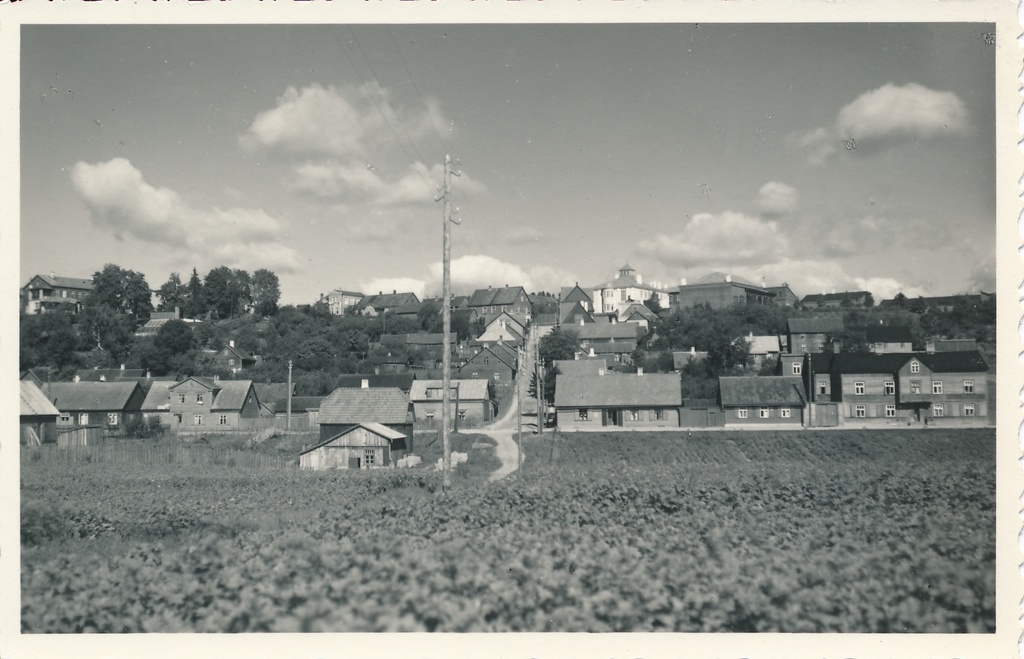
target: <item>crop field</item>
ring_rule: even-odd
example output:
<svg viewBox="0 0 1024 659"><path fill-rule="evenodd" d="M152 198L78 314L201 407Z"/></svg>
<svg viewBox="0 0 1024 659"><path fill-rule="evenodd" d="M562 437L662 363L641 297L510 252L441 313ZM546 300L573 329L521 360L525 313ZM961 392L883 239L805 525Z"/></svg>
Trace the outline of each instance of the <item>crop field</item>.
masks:
<svg viewBox="0 0 1024 659"><path fill-rule="evenodd" d="M22 462L22 628L23 632L492 631L569 631L992 632L995 625L995 431L990 429L930 430L577 434L526 437L523 473L491 484L486 477L498 465L485 437L456 435L454 449L471 453L447 492L432 469L320 473L207 465Z"/></svg>

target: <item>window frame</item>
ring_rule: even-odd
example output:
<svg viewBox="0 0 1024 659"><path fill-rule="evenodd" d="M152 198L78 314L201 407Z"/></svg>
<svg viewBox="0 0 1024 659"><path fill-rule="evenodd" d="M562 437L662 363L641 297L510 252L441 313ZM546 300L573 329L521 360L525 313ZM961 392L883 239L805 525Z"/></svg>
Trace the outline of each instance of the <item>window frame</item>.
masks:
<svg viewBox="0 0 1024 659"><path fill-rule="evenodd" d="M865 395L866 385L865 381L854 381L854 394L861 396Z"/></svg>
<svg viewBox="0 0 1024 659"><path fill-rule="evenodd" d="M943 380L934 380L931 382L932 386L932 395L939 395L943 394Z"/></svg>
<svg viewBox="0 0 1024 659"><path fill-rule="evenodd" d="M937 403L932 405L932 417L944 417L945 413L944 404L940 403Z"/></svg>
<svg viewBox="0 0 1024 659"><path fill-rule="evenodd" d="M737 410L737 418L743 419L747 419L748 418L748 414L749 412L747 408L741 408Z"/></svg>
<svg viewBox="0 0 1024 659"><path fill-rule="evenodd" d="M193 424L195 426L203 426L203 413L194 413Z"/></svg>
<svg viewBox="0 0 1024 659"><path fill-rule="evenodd" d="M792 371L792 375L802 375L802 363L798 362L793 362L791 366Z"/></svg>
<svg viewBox="0 0 1024 659"><path fill-rule="evenodd" d="M218 425L224 426L228 425L227 416L227 414L220 414L218 420Z"/></svg>
<svg viewBox="0 0 1024 659"><path fill-rule="evenodd" d="M116 412L107 412L107 427L117 427L119 424L119 414Z"/></svg>
<svg viewBox="0 0 1024 659"><path fill-rule="evenodd" d="M862 404L858 404L854 406L854 418L866 418L866 405Z"/></svg>
<svg viewBox="0 0 1024 659"><path fill-rule="evenodd" d="M967 379L963 381L963 388L965 394L971 394L975 393L975 381L972 379Z"/></svg>
<svg viewBox="0 0 1024 659"><path fill-rule="evenodd" d="M884 409L886 418L896 418L896 404L886 404Z"/></svg>
<svg viewBox="0 0 1024 659"><path fill-rule="evenodd" d="M780 418L792 418L792 412L791 408L785 407L780 409Z"/></svg>
<svg viewBox="0 0 1024 659"><path fill-rule="evenodd" d="M757 418L763 419L767 419L771 418L771 409L766 407L761 407L758 409L759 417Z"/></svg>
<svg viewBox="0 0 1024 659"><path fill-rule="evenodd" d="M895 395L896 386L894 381L884 381L884 389L885 395Z"/></svg>
<svg viewBox="0 0 1024 659"><path fill-rule="evenodd" d="M589 421L589 408L576 408L576 416L575 420L580 421Z"/></svg>
<svg viewBox="0 0 1024 659"><path fill-rule="evenodd" d="M965 417L976 417L976 409L974 403L965 403L963 412Z"/></svg>
<svg viewBox="0 0 1024 659"><path fill-rule="evenodd" d="M917 360L910 362L910 373L915 374L920 373L920 364Z"/></svg>

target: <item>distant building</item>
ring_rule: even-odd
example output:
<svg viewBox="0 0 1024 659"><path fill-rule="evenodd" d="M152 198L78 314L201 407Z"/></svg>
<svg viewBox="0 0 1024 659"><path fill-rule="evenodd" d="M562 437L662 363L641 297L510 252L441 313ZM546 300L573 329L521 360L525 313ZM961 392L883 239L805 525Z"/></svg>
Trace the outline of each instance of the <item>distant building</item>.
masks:
<svg viewBox="0 0 1024 659"><path fill-rule="evenodd" d="M252 382L248 380L222 380L193 376L168 386L169 400L170 428L175 432L225 431L250 428L261 414L261 406Z"/></svg>
<svg viewBox="0 0 1024 659"><path fill-rule="evenodd" d="M346 309L353 307L359 304L365 296L359 292L345 290L339 288L331 291L327 296L327 303L331 314L336 315L343 315Z"/></svg>
<svg viewBox="0 0 1024 659"><path fill-rule="evenodd" d="M500 288L477 289L469 298L466 306L476 310L482 316L504 312L517 316L523 316L528 322L532 317L533 313L532 304L529 297L524 288L520 286L511 287L507 286Z"/></svg>
<svg viewBox="0 0 1024 659"><path fill-rule="evenodd" d="M890 353L908 353L912 351L912 335L909 327L901 326L872 325L865 328L865 337L870 351L877 354Z"/></svg>
<svg viewBox="0 0 1024 659"><path fill-rule="evenodd" d="M300 453L300 468L306 470L349 469L370 469L394 466L395 462L404 455L407 435L381 424L372 422L361 422L335 434L315 446Z"/></svg>
<svg viewBox="0 0 1024 659"><path fill-rule="evenodd" d="M377 316L384 313L389 313L404 305L418 303L419 299L415 293L409 292L398 293L395 289L392 294L385 294L381 292L376 295L371 295L363 297L354 307L356 312L362 315L371 316Z"/></svg>
<svg viewBox="0 0 1024 659"><path fill-rule="evenodd" d="M36 275L21 289L22 305L23 312L28 315L34 315L52 311L64 311L77 314L82 309L82 302L92 289L92 279L77 278L60 276L51 273L47 275Z"/></svg>
<svg viewBox="0 0 1024 659"><path fill-rule="evenodd" d="M555 404L557 425L560 430L592 430L610 427L641 429L679 427L680 421L679 411L682 403L679 375L672 374L614 374L606 371L602 374L564 374L556 376Z"/></svg>
<svg viewBox="0 0 1024 659"><path fill-rule="evenodd" d="M479 426L494 419L497 408L488 391L488 379L457 379L450 382L450 405L449 412L458 425L465 423L470 426ZM410 395L417 423L440 424L443 408L443 389L441 380L417 380L413 385Z"/></svg>
<svg viewBox="0 0 1024 659"><path fill-rule="evenodd" d="M19 382L20 390L20 444L25 445L37 445L56 442L56 422L60 413L34 382L23 380Z"/></svg>
<svg viewBox="0 0 1024 659"><path fill-rule="evenodd" d="M848 292L821 294L813 294L805 296L801 302L801 305L806 308L827 308L858 307L873 306L873 302L872 293L865 291Z"/></svg>
<svg viewBox="0 0 1024 659"><path fill-rule="evenodd" d="M673 311L683 310L699 306L707 306L713 309L721 309L736 305L758 304L765 305L774 303L775 295L765 285L759 285L734 275L718 272L713 272L690 284L684 279L677 288L669 292L669 305Z"/></svg>
<svg viewBox="0 0 1024 659"><path fill-rule="evenodd" d="M412 450L411 441L415 416L410 398L398 388L338 388L323 400L320 406L319 423L321 441L326 441L360 424L378 423L402 434L409 438L409 449Z"/></svg>
<svg viewBox="0 0 1024 659"><path fill-rule="evenodd" d="M789 318L788 323L788 333L787 337L789 354L797 354L822 352L830 341L845 328L841 316L821 316L823 317L799 318Z"/></svg>
<svg viewBox="0 0 1024 659"><path fill-rule="evenodd" d="M790 307L796 305L799 299L790 288L786 282L779 286L772 286L766 287L767 292L775 294L774 302L777 306L786 306Z"/></svg>
<svg viewBox="0 0 1024 659"><path fill-rule="evenodd" d="M791 424L802 425L804 409L806 402L802 377L786 376L742 376L740 377L719 377L721 404L725 414L725 426L771 426Z"/></svg>
<svg viewBox="0 0 1024 659"><path fill-rule="evenodd" d="M598 314L605 313L615 313L616 315L636 302L641 303L654 297L663 308L667 308L670 302L669 292L656 285L644 284L642 276L627 263L618 270L618 276L612 280L593 287L593 312ZM569 297L574 299L562 301L578 301L581 296L571 291Z"/></svg>

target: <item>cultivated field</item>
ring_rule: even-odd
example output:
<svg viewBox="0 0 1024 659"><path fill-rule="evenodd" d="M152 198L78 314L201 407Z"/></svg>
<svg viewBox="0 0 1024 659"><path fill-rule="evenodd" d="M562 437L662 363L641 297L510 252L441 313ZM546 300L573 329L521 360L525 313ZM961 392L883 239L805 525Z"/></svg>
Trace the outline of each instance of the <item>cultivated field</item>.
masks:
<svg viewBox="0 0 1024 659"><path fill-rule="evenodd" d="M428 469L349 474L213 465L22 462L22 628L24 632L129 631L718 631L983 632L995 629L995 431L991 430L922 431L745 432L592 434L528 437L522 477L488 484L486 475L497 466L483 437L455 436L455 450L470 452L470 463L458 466L453 490L441 492L438 474Z"/></svg>

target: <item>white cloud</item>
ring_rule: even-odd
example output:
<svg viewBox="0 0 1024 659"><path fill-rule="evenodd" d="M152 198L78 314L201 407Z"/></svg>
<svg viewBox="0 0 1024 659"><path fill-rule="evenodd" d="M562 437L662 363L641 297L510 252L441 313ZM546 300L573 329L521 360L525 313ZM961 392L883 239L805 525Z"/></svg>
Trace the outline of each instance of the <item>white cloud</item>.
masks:
<svg viewBox="0 0 1024 659"><path fill-rule="evenodd" d="M347 203L361 203L374 206L393 206L417 204L433 204L437 193L436 187L443 179L443 165L437 164L429 168L419 161L389 180L375 167L368 167L366 163L353 161L346 163L327 160L302 163L294 167L294 181L290 184L293 190L308 193L318 198L332 200L343 200ZM473 194L481 194L487 191L484 185L464 173L459 178L459 183L464 191Z"/></svg>
<svg viewBox="0 0 1024 659"><path fill-rule="evenodd" d="M839 145L847 141L861 152L905 140L927 140L947 135L964 134L970 128L969 114L963 101L953 92L933 90L915 83L900 86L890 83L865 93L841 108L832 126L789 135L786 140L790 147L803 152L811 164L821 164L836 153Z"/></svg>
<svg viewBox="0 0 1024 659"><path fill-rule="evenodd" d="M758 282L762 274L769 285L780 285L784 282L801 298L809 294L864 290L871 292L876 302L893 296L902 290L906 295L915 297L928 294L921 287L900 282L892 278L882 277L852 277L846 273L842 266L833 261L817 260L791 260L785 259L764 266L758 270L758 276L752 279Z"/></svg>
<svg viewBox="0 0 1024 659"><path fill-rule="evenodd" d="M545 290L551 292L571 281L575 281L575 274L543 264L526 268L486 255L475 254L462 256L451 261L451 284L453 293L458 295L471 293L476 289L492 287L521 286L529 293ZM430 265L427 289L430 295L440 294L442 283L442 264L437 262Z"/></svg>
<svg viewBox="0 0 1024 659"><path fill-rule="evenodd" d="M858 277L853 279L857 290L866 290L871 292L875 300L876 304L884 299L890 299L901 292L908 297L916 297L923 296L928 294L923 287L904 284L892 278L880 277L874 277L864 278Z"/></svg>
<svg viewBox="0 0 1024 659"><path fill-rule="evenodd" d="M915 83L899 86L890 83L865 93L841 109L837 117L836 126L841 137L855 139L859 142L875 138L898 138L902 137L928 139L947 133L964 133L969 126L967 108L956 94L946 91L935 91Z"/></svg>
<svg viewBox="0 0 1024 659"><path fill-rule="evenodd" d="M752 264L770 261L788 252L789 246L786 237L780 233L776 222L752 217L736 212L725 212L717 215L705 213L693 216L680 233L673 235L660 235L650 240L641 241L637 249L642 255L655 258L667 265L689 267L726 262L733 265Z"/></svg>
<svg viewBox="0 0 1024 659"><path fill-rule="evenodd" d="M757 203L762 213L769 215L784 215L796 211L799 207L799 193L795 188L780 182L772 181L764 185L758 190Z"/></svg>
<svg viewBox="0 0 1024 659"><path fill-rule="evenodd" d="M77 162L72 169L72 181L75 189L88 208L93 224L120 239L130 238L172 249L184 263L254 268L262 267L284 272L295 271L298 267L298 256L292 248L283 246L277 242L285 235L286 226L260 209L231 208L224 210L216 207L207 209L193 207L175 191L151 186L144 179L141 172L126 159L116 158L107 162L93 164Z"/></svg>
<svg viewBox="0 0 1024 659"><path fill-rule="evenodd" d="M975 293L982 291L987 292L996 292L996 269L994 260L984 260L975 267L971 272L968 282L968 292Z"/></svg>
<svg viewBox="0 0 1024 659"><path fill-rule="evenodd" d="M504 232L505 242L512 244L528 244L540 240L543 236L542 232L533 226L525 225L517 225L506 228Z"/></svg>

